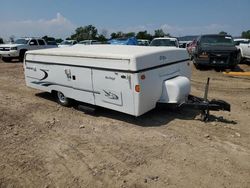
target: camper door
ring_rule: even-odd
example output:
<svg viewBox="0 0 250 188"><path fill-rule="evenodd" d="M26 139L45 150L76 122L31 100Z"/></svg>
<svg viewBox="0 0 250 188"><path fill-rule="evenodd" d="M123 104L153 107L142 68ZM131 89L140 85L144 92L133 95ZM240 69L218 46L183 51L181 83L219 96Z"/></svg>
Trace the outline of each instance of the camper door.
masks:
<svg viewBox="0 0 250 188"><path fill-rule="evenodd" d="M128 73L117 72L102 70L97 70L93 69L93 87L96 92L94 93L95 97L95 101L96 105L97 105L112 109L128 113L133 115L134 113L134 107L133 88L131 79L131 75Z"/></svg>
<svg viewBox="0 0 250 188"><path fill-rule="evenodd" d="M76 99L76 100L92 104L96 104L94 102L94 93L92 85L92 70L88 68L75 67L71 67L70 70L71 83L74 90L72 94L73 95L72 98Z"/></svg>

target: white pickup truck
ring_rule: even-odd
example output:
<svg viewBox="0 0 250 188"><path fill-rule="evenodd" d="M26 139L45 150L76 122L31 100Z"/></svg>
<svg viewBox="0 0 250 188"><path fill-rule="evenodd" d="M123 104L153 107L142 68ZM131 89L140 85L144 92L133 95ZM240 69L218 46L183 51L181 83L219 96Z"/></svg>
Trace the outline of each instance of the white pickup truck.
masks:
<svg viewBox="0 0 250 188"><path fill-rule="evenodd" d="M246 60L244 59L250 60L250 39L234 39L235 44L238 49L240 50L241 60L242 61Z"/></svg>
<svg viewBox="0 0 250 188"><path fill-rule="evenodd" d="M1 57L3 61L10 61L15 58L17 58L21 61L23 61L24 57L26 51L31 50L43 49L48 48L54 48L58 46L54 45L48 45L44 39L36 38L19 38L13 43L8 44L4 44L0 45L0 57Z"/></svg>

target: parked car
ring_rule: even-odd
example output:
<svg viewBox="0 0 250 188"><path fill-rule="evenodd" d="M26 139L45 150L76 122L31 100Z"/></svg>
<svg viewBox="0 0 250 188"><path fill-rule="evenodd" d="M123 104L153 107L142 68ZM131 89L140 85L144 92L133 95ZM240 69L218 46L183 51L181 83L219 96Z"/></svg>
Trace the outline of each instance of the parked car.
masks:
<svg viewBox="0 0 250 188"><path fill-rule="evenodd" d="M182 48L187 48L189 46L187 45L193 42L191 41L179 41L179 47Z"/></svg>
<svg viewBox="0 0 250 188"><path fill-rule="evenodd" d="M175 47L179 48L179 43L177 39L178 38L163 37L159 38L155 38L151 41L150 46L160 46L171 47Z"/></svg>
<svg viewBox="0 0 250 188"><path fill-rule="evenodd" d="M207 66L205 67L213 67L216 69L222 69L229 68L233 69L239 62L239 50L235 47L233 39L230 35L210 34L212 35L201 35L197 40L196 45L193 56L193 62L197 69Z"/></svg>
<svg viewBox="0 0 250 188"><path fill-rule="evenodd" d="M134 37L131 37L127 38L122 38L112 39L108 41L109 44L114 45L138 45L138 42L136 38Z"/></svg>
<svg viewBox="0 0 250 188"><path fill-rule="evenodd" d="M57 45L56 41L47 41L48 46L49 45L53 45L54 47L58 47L58 43Z"/></svg>
<svg viewBox="0 0 250 188"><path fill-rule="evenodd" d="M249 43L249 41L250 39L240 38L235 38L234 41L235 45L237 46L241 44L242 43Z"/></svg>
<svg viewBox="0 0 250 188"><path fill-rule="evenodd" d="M234 39L235 44L236 46L240 51L240 61L249 60L250 60L250 39Z"/></svg>
<svg viewBox="0 0 250 188"><path fill-rule="evenodd" d="M43 49L48 48L52 48L56 46L47 44L45 40L40 38L20 38L18 39L12 43L8 44L4 44L0 45L0 55L3 61L10 61L15 58L18 58L22 62L26 51L31 50Z"/></svg>
<svg viewBox="0 0 250 188"><path fill-rule="evenodd" d="M77 41L75 40L66 40L62 42L57 46L60 47L69 47L75 45L73 44L77 44Z"/></svg>
<svg viewBox="0 0 250 188"><path fill-rule="evenodd" d="M149 46L150 42L149 40L143 39L137 39L139 47L140 46Z"/></svg>
<svg viewBox="0 0 250 188"><path fill-rule="evenodd" d="M102 43L96 40L84 40L77 43L79 44L88 45L96 44L100 44Z"/></svg>

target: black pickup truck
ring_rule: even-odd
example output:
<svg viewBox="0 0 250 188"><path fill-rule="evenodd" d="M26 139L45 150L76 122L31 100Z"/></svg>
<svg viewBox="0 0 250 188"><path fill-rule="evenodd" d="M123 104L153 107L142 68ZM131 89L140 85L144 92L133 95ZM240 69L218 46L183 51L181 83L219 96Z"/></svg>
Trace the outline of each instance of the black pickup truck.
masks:
<svg viewBox="0 0 250 188"><path fill-rule="evenodd" d="M228 68L234 69L235 67L239 62L239 51L235 46L233 40L233 39L230 35L226 35L215 34L211 35L202 35L197 38L197 43L194 52L193 57L193 61L196 68L199 69L203 67L213 67L217 70Z"/></svg>

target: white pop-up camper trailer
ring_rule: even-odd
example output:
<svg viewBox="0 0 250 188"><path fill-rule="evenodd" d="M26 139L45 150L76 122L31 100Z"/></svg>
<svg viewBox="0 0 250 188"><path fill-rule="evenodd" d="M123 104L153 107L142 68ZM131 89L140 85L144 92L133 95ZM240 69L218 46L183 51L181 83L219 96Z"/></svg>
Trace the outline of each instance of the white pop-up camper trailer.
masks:
<svg viewBox="0 0 250 188"><path fill-rule="evenodd" d="M125 46L101 45L81 46L77 45L69 48L61 48L31 51L26 52L24 64L25 78L27 86L49 92L53 92L57 93L58 101L63 105L68 105L69 98L86 103L107 108L136 116L142 115L155 107L157 103L185 103L190 93L191 84L190 83L191 69L188 54L185 49L135 46Z"/></svg>

